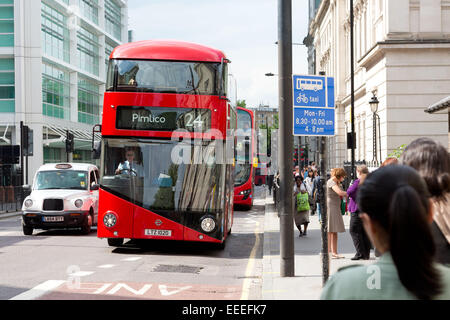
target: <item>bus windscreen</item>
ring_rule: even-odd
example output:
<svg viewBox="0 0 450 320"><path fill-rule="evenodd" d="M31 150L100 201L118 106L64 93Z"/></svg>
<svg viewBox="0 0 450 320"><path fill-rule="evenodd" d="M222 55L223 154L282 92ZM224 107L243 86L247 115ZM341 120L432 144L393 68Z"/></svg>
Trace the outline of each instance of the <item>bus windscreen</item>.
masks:
<svg viewBox="0 0 450 320"><path fill-rule="evenodd" d="M219 140L209 141L204 141L198 150L205 161L199 164L183 163L178 164L171 160L178 142L172 141L141 139L108 139L104 139L103 150L103 171L101 179L101 187L111 193L156 213L163 211L179 212L184 211L201 211L214 213L222 210L223 199L224 193L218 192L224 188L225 174L224 165L216 162L214 151L217 143L224 143ZM191 146L194 148L194 141Z"/></svg>
<svg viewBox="0 0 450 320"><path fill-rule="evenodd" d="M217 84L216 82L220 67L220 63L198 62L161 61L147 60L116 60L114 59L110 61L108 73L106 91L135 92L145 92L206 95L218 95Z"/></svg>

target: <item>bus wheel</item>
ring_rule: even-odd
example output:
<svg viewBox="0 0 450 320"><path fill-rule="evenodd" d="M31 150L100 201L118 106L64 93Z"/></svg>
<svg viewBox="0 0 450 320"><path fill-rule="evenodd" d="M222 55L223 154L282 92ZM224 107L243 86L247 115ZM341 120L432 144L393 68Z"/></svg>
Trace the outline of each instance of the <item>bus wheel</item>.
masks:
<svg viewBox="0 0 450 320"><path fill-rule="evenodd" d="M224 250L226 245L226 241L225 240L222 242L217 244L217 248L220 250Z"/></svg>
<svg viewBox="0 0 450 320"><path fill-rule="evenodd" d="M23 231L24 235L32 235L33 231L33 228L25 225L21 226L23 227Z"/></svg>
<svg viewBox="0 0 450 320"><path fill-rule="evenodd" d="M107 241L108 241L108 245L114 247L118 247L122 245L124 241L124 239L122 238L108 238Z"/></svg>

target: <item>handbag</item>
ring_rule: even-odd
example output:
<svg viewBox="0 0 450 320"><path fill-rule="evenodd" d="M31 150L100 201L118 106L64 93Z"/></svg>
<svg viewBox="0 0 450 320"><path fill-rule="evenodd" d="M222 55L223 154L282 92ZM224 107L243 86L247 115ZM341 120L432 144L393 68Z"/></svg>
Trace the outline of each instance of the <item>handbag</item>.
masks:
<svg viewBox="0 0 450 320"><path fill-rule="evenodd" d="M309 196L307 192L303 193L302 194L301 192L297 194L297 210L298 212L310 210L309 200Z"/></svg>

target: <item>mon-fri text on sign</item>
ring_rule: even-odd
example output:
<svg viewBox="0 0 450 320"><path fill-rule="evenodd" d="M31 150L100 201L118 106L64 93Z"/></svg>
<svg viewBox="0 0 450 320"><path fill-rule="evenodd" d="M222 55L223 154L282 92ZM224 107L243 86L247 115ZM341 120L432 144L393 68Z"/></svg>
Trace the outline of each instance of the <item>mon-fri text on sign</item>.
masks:
<svg viewBox="0 0 450 320"><path fill-rule="evenodd" d="M293 122L293 130L294 136L335 136L335 111L334 78L322 76L302 75L293 75L293 103L294 109Z"/></svg>

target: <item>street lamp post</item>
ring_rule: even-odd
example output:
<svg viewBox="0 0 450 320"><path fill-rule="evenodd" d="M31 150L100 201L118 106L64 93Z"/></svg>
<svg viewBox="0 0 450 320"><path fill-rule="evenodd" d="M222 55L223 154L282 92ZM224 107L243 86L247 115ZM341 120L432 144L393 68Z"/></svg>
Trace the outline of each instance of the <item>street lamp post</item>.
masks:
<svg viewBox="0 0 450 320"><path fill-rule="evenodd" d="M356 172L355 171L355 127L354 120L355 122L354 108L355 102L354 85L355 87L354 80L354 23L353 0L350 0L350 57L351 79L351 143L351 179L354 180Z"/></svg>
<svg viewBox="0 0 450 320"><path fill-rule="evenodd" d="M370 107L373 114L373 162L377 162L378 161L377 152L377 141L376 143L377 135L377 128L376 130L377 123L377 119L378 115L377 114L379 102L374 92L373 91L373 95L369 103ZM380 155L381 157L381 153L380 151Z"/></svg>

